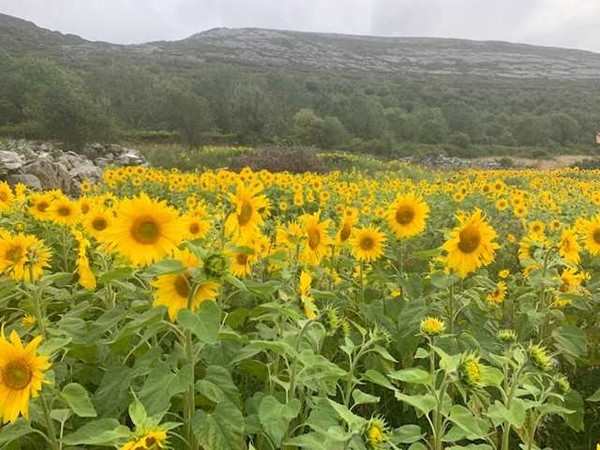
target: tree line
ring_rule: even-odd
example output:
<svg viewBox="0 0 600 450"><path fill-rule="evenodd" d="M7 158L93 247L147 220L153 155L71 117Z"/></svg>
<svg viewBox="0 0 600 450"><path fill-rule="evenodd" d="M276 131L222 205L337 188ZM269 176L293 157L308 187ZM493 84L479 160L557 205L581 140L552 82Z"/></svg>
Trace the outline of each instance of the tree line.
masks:
<svg viewBox="0 0 600 450"><path fill-rule="evenodd" d="M447 144L462 148L477 144L494 144L508 146L565 146L581 143L591 143L600 126L600 83L501 80L463 80L439 77L376 76L280 71L262 72L237 66L211 65L198 69L152 65L139 66L125 61L74 66L43 58L10 56L0 53L0 132L5 135L59 140L76 146L86 142L119 140L124 136L177 137L190 148L214 141L245 144L284 143L311 145L327 149L340 148L391 154L400 143Z"/></svg>

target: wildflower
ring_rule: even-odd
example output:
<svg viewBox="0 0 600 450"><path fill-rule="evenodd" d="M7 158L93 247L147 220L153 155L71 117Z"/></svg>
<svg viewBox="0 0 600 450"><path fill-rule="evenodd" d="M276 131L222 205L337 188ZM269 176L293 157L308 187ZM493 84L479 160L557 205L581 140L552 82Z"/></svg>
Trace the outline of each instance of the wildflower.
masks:
<svg viewBox="0 0 600 450"><path fill-rule="evenodd" d="M388 224L398 238L409 238L422 233L426 225L426 220L430 211L429 206L416 195L411 193L406 195L399 195L392 204L388 207Z"/></svg>
<svg viewBox="0 0 600 450"><path fill-rule="evenodd" d="M386 238L384 233L373 227L367 227L356 230L354 239L351 239L352 253L355 258L360 261L373 261L379 259L383 253Z"/></svg>
<svg viewBox="0 0 600 450"><path fill-rule="evenodd" d="M528 350L529 359L532 364L538 369L542 371L548 371L551 369L552 365L551 357L549 356L547 351L545 347L538 345L531 345Z"/></svg>
<svg viewBox="0 0 600 450"><path fill-rule="evenodd" d="M477 387L481 380L481 374L482 368L479 362L479 358L473 354L468 354L462 361L459 366L458 372L460 381L466 386L473 388Z"/></svg>

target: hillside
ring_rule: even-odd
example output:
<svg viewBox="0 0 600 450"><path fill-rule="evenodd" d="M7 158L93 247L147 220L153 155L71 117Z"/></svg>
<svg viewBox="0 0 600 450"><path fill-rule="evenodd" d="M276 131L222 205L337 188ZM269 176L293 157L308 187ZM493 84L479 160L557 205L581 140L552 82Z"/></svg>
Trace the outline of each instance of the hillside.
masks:
<svg viewBox="0 0 600 450"><path fill-rule="evenodd" d="M493 154L528 154L593 152L592 144L600 126L600 53L499 42L483 42L455 39L374 37L257 29L211 29L178 41L125 45L89 41L80 37L43 29L28 21L0 14L0 137L49 138L75 143L129 139L182 141L190 148L202 143L250 144L255 145L275 143L311 145L327 149L343 149L394 156L433 151L465 157Z"/></svg>
<svg viewBox="0 0 600 450"><path fill-rule="evenodd" d="M496 76L513 78L592 79L600 77L600 54L584 51L499 42L487 42L455 39L374 37L272 30L251 28L237 29L218 28L199 33L182 40L153 42L140 45L120 45L88 41L77 36L48 31L24 20L0 14L0 47L12 54L25 54L55 56L74 63L107 58L135 60L184 67L199 67L217 63L226 63L261 68L288 68L298 70L341 70L361 73L404 74Z"/></svg>

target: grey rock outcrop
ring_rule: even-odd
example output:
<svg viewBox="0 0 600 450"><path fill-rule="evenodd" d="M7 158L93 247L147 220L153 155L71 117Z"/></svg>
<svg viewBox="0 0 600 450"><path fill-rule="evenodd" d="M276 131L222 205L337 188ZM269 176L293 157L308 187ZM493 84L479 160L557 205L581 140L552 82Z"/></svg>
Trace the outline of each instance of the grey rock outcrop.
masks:
<svg viewBox="0 0 600 450"><path fill-rule="evenodd" d="M0 142L0 179L5 180L12 185L22 183L34 189L59 189L68 194L75 196L79 195L79 185L83 180L96 181L100 179L104 168L111 166L140 165L149 165L137 150L113 144L108 145L96 144L87 145L80 153L65 151L50 143L19 140L10 140L5 142Z"/></svg>

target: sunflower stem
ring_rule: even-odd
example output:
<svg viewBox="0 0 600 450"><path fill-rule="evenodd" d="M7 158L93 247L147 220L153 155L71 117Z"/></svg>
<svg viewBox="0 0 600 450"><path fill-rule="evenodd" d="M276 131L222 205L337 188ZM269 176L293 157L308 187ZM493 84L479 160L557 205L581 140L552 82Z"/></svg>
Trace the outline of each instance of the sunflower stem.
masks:
<svg viewBox="0 0 600 450"><path fill-rule="evenodd" d="M47 402L44 394L40 394L40 398L44 415L46 431L49 442L53 450L61 450L62 446L57 440L55 431L51 416L50 408Z"/></svg>

